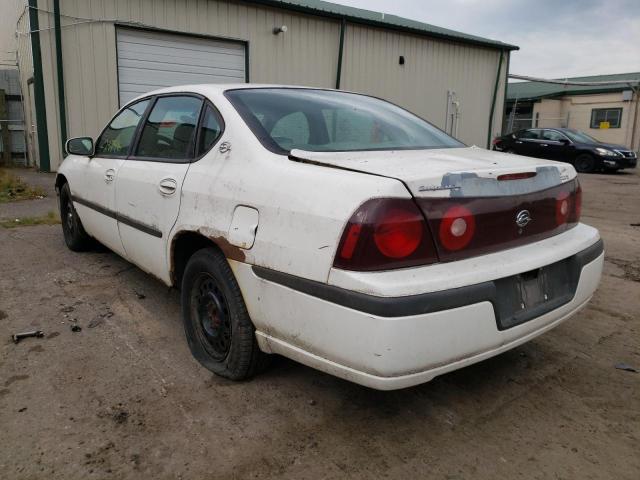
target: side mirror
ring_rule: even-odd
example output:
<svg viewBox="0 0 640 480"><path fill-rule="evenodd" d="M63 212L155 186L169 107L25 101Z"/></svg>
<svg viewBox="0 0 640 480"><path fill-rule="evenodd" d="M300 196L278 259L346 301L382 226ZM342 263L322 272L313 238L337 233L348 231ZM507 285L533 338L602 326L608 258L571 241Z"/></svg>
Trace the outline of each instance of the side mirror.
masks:
<svg viewBox="0 0 640 480"><path fill-rule="evenodd" d="M569 145L571 142L566 138L562 138L558 140L561 144L565 145Z"/></svg>
<svg viewBox="0 0 640 480"><path fill-rule="evenodd" d="M94 156L94 143L92 137L77 137L68 140L65 145L65 149L68 154L72 154L86 156Z"/></svg>

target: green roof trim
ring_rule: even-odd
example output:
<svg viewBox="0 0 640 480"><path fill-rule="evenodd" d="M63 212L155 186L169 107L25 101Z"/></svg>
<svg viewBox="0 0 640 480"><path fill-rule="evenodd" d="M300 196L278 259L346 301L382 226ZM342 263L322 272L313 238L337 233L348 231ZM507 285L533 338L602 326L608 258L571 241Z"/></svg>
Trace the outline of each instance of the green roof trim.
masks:
<svg viewBox="0 0 640 480"><path fill-rule="evenodd" d="M519 50L518 46L513 45L432 25L397 16L328 2L320 0L249 0L250 3L258 4L291 10L304 13L345 20L351 22L391 29L421 35L504 50Z"/></svg>
<svg viewBox="0 0 640 480"><path fill-rule="evenodd" d="M532 81L524 82L512 82L508 83L507 94L507 101L528 101L537 99L570 95L581 95L618 92L631 89L629 85L621 84L581 85L568 85L556 84ZM629 81L637 86L640 85L640 72L632 72L628 73L577 77L562 79L553 79L558 81L579 82L588 82Z"/></svg>

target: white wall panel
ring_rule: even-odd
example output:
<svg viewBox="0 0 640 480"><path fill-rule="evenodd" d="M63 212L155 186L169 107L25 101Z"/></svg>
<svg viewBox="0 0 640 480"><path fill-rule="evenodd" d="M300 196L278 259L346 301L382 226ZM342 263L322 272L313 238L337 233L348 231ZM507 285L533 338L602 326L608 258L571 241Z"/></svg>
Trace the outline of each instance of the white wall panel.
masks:
<svg viewBox="0 0 640 480"><path fill-rule="evenodd" d="M117 28L116 32L117 44L118 77L120 106L137 96L155 89L177 85L207 83L245 83L245 43L223 41L184 35L169 34L162 32Z"/></svg>
<svg viewBox="0 0 640 480"><path fill-rule="evenodd" d="M458 122L458 138L468 144L486 146L490 109L494 91L500 54L498 50L403 33L369 26L349 24L346 31L342 87L349 90L363 92L384 98L400 105L423 117L441 128L445 126L447 90L455 91L460 104L460 116ZM501 119L504 90L501 86L497 93L495 118ZM506 64L505 58L501 74L501 84L504 84ZM405 56L405 64L400 66L400 56ZM493 128L500 130L501 120Z"/></svg>

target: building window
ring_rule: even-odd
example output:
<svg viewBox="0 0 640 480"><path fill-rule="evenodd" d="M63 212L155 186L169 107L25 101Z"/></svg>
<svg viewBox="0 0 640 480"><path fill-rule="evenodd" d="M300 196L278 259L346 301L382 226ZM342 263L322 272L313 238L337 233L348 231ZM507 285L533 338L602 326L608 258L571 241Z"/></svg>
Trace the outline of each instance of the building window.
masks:
<svg viewBox="0 0 640 480"><path fill-rule="evenodd" d="M591 120L591 129L597 129L601 128L601 122L609 122L608 128L620 128L621 124L622 108L610 108L608 109L592 109Z"/></svg>

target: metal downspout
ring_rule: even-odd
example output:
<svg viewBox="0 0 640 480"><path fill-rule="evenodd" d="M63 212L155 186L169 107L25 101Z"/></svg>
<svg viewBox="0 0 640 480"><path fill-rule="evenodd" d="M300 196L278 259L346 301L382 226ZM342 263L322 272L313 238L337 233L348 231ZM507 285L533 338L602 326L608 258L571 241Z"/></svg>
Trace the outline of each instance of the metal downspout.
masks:
<svg viewBox="0 0 640 480"><path fill-rule="evenodd" d="M492 131L493 127L493 119L495 110L495 106L497 98L497 94L500 81L500 76L504 55L504 51L501 49L495 84L493 93L489 119L489 127L487 135L487 147L485 148L490 148ZM505 85L505 91L506 89L506 83Z"/></svg>
<svg viewBox="0 0 640 480"><path fill-rule="evenodd" d="M340 90L341 81L342 67L343 57L344 43L344 39L346 27L346 19L343 18L341 23L340 32L340 37L339 46L337 67L336 84L335 88Z"/></svg>
<svg viewBox="0 0 640 480"><path fill-rule="evenodd" d="M34 75L34 99L36 118L39 156L40 164L39 168L43 171L50 171L50 161L48 137L48 131L46 117L45 95L43 77L41 51L39 32L38 5L36 0L29 0L28 4L29 12L29 16L30 34L32 50Z"/></svg>
<svg viewBox="0 0 640 480"><path fill-rule="evenodd" d="M638 106L640 102L640 86L635 86L637 87L632 87L632 91L634 92L635 100L634 119L633 119L631 135L630 149L634 150L636 139L636 135L638 115ZM640 146L635 149L636 153L640 152Z"/></svg>
<svg viewBox="0 0 640 480"><path fill-rule="evenodd" d="M504 125L504 119L506 115L507 107L508 84L508 78L510 66L510 52L507 52L506 56L506 60L505 81L504 95L503 102L503 112L502 121ZM509 132L503 132L501 124L501 134L511 133Z"/></svg>
<svg viewBox="0 0 640 480"><path fill-rule="evenodd" d="M65 155L65 146L67 139L67 122L66 113L65 90L62 53L61 24L60 7L59 0L54 0L53 4L55 33L56 55L57 79L59 111L59 116L61 143L61 150L63 159Z"/></svg>

